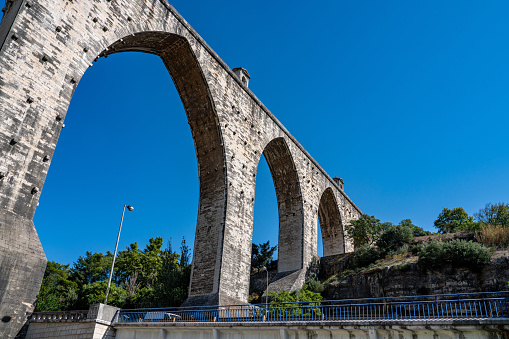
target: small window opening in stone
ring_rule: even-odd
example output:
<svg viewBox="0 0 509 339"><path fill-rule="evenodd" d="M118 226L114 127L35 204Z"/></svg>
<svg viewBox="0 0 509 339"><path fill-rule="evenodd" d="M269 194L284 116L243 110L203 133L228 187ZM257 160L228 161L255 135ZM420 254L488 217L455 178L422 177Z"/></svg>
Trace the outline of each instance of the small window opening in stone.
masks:
<svg viewBox="0 0 509 339"><path fill-rule="evenodd" d="M246 78L244 77L242 77L242 81L245 85L246 83Z"/></svg>

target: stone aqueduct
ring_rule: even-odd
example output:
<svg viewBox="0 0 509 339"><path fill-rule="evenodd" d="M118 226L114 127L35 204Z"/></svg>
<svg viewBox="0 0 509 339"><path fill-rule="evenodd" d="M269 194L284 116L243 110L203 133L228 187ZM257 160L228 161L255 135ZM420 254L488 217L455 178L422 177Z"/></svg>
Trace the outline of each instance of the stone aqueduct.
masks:
<svg viewBox="0 0 509 339"><path fill-rule="evenodd" d="M256 174L259 160L262 154L266 157L275 185L280 219L278 276L272 288L295 288L302 280L305 269L317 251L317 215L322 229L325 256L351 250L352 245L344 241L342 225L362 214L340 187L316 162L257 98L175 10L164 0L7 0L4 17L0 25L0 292L0 337L12 337L25 321L27 312L31 311L45 270L46 258L32 220L51 160L74 90L87 69L96 58L114 53L136 51L155 54L161 57L173 80L183 103L194 140L199 172L199 202L191 284L187 304L229 304L246 302L248 294Z"/></svg>

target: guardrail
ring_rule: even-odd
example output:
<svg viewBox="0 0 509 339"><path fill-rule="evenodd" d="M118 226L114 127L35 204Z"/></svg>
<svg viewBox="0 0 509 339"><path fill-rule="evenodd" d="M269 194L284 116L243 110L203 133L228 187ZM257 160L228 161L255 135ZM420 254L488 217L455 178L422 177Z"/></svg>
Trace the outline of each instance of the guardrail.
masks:
<svg viewBox="0 0 509 339"><path fill-rule="evenodd" d="M209 322L284 322L301 321L310 322L343 321L390 320L459 319L509 318L509 291L499 292L473 293L442 295L415 296L390 298L356 299L309 302L281 303L274 303L251 305L238 305L176 308L120 310L116 315L115 323L164 322L178 323Z"/></svg>

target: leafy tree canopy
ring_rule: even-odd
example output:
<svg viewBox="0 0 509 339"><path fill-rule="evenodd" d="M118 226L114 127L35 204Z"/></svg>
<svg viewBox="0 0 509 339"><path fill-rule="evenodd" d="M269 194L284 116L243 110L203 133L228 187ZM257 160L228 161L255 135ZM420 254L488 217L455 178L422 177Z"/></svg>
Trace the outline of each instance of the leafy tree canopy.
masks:
<svg viewBox="0 0 509 339"><path fill-rule="evenodd" d="M357 220L353 220L345 226L346 237L353 241L356 248L366 245L370 246L376 243L376 242L385 230L392 226L392 223L388 222L381 223L379 219L377 219L373 216L371 216L364 214Z"/></svg>
<svg viewBox="0 0 509 339"><path fill-rule="evenodd" d="M432 233L433 232L426 231L422 228L412 223L411 219L403 219L399 224L399 225L408 227L413 230L412 231L414 236L420 236L431 235Z"/></svg>
<svg viewBox="0 0 509 339"><path fill-rule="evenodd" d="M452 209L444 208L435 221L434 226L438 229L439 233L452 233L460 231L474 231L479 229L479 223L474 222L473 218L468 215L462 207Z"/></svg>
<svg viewBox="0 0 509 339"><path fill-rule="evenodd" d="M119 251L108 299L108 304L124 308L180 306L187 297L191 268L189 264L190 250L183 238L180 248L181 254L173 252L170 243L167 249L162 250L163 240L160 236L149 240L149 244L142 251L136 243L132 243L123 251ZM104 302L107 282L113 256L109 251L107 254L86 252L85 256L79 257L72 267L49 261L43 280L40 292L36 302L36 311L59 311L77 309L86 309L93 303Z"/></svg>
<svg viewBox="0 0 509 339"><path fill-rule="evenodd" d="M273 255L277 249L277 245L272 247L270 245L270 241L258 245L253 243L252 245L251 262L251 266L252 270L257 269L259 270L270 265L273 261Z"/></svg>
<svg viewBox="0 0 509 339"><path fill-rule="evenodd" d="M475 218L482 224L488 226L496 226L509 227L509 204L505 203L496 203L498 204L487 203L484 208L480 209L477 213L474 214Z"/></svg>
<svg viewBox="0 0 509 339"><path fill-rule="evenodd" d="M414 233L412 228L408 226L398 225L394 225L385 230L379 238L376 244L379 249L382 253L388 253L399 250L403 245L410 243L414 237Z"/></svg>
<svg viewBox="0 0 509 339"><path fill-rule="evenodd" d="M69 308L73 304L75 303L78 297L77 292L78 284L70 279L70 272L69 265L62 265L53 261L49 261L45 272L44 277L39 294L37 298L35 311L37 312L56 311Z"/></svg>

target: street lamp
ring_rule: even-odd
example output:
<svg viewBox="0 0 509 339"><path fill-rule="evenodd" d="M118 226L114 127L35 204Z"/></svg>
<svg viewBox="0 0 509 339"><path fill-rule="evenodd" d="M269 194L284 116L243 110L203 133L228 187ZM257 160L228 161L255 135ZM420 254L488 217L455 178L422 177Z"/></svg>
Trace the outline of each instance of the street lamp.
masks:
<svg viewBox="0 0 509 339"><path fill-rule="evenodd" d="M267 275L266 276L266 303L268 303L268 270L266 266L263 266L264 271L265 270Z"/></svg>
<svg viewBox="0 0 509 339"><path fill-rule="evenodd" d="M126 207L129 211L133 211L134 209L135 208L129 205L124 205L120 224L117 238L115 248L114 255L111 267L108 283L106 292L105 301L104 303L107 304L107 301L109 293L114 267L118 246L121 230L125 212Z"/></svg>

